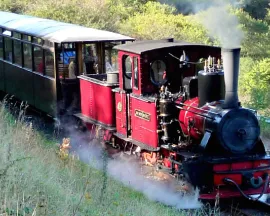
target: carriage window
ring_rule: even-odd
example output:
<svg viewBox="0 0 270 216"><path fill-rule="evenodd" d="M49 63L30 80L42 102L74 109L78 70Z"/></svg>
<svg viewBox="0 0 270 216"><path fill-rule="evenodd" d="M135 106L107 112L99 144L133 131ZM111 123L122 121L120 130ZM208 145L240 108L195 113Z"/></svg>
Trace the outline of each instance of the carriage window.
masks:
<svg viewBox="0 0 270 216"><path fill-rule="evenodd" d="M41 45L43 45L43 40L41 38L33 37L33 43Z"/></svg>
<svg viewBox="0 0 270 216"><path fill-rule="evenodd" d="M0 36L0 59L4 58L3 57L3 38L4 37Z"/></svg>
<svg viewBox="0 0 270 216"><path fill-rule="evenodd" d="M106 42L105 53L105 60L106 68L106 72L111 72L118 71L118 54L117 50L112 49L113 46L117 44L107 43Z"/></svg>
<svg viewBox="0 0 270 216"><path fill-rule="evenodd" d="M75 49L75 43L64 43L63 45L64 49ZM60 44L59 43L59 45L60 45Z"/></svg>
<svg viewBox="0 0 270 216"><path fill-rule="evenodd" d="M54 78L54 57L52 52L48 50L45 50L45 75L50 77Z"/></svg>
<svg viewBox="0 0 270 216"><path fill-rule="evenodd" d="M131 80L132 74L132 58L130 56L125 55L124 57L123 55L123 73L124 89L127 90L131 90L132 84L132 78Z"/></svg>
<svg viewBox="0 0 270 216"><path fill-rule="evenodd" d="M139 76L138 63L138 58L136 57L134 57L134 88L137 89L138 89Z"/></svg>
<svg viewBox="0 0 270 216"><path fill-rule="evenodd" d="M5 30L3 31L3 35L10 36L10 38L12 34L11 31Z"/></svg>
<svg viewBox="0 0 270 216"><path fill-rule="evenodd" d="M35 46L34 47L34 71L43 74L44 70L43 54L43 51L41 47Z"/></svg>
<svg viewBox="0 0 270 216"><path fill-rule="evenodd" d="M23 46L24 62L24 67L30 69L32 69L32 48L31 44L24 43Z"/></svg>
<svg viewBox="0 0 270 216"><path fill-rule="evenodd" d="M37 43L41 45L43 45L47 47L54 47L54 44L52 42L45 40L45 41L41 39L40 39L35 43Z"/></svg>
<svg viewBox="0 0 270 216"><path fill-rule="evenodd" d="M19 41L15 40L13 41L14 49L14 62L15 64L22 65L22 61L21 48L21 42Z"/></svg>
<svg viewBox="0 0 270 216"><path fill-rule="evenodd" d="M98 63L99 61L97 55L98 57L97 46L94 44L86 44L84 47L84 55L83 60L85 65L85 69L84 70L86 74L93 74L98 73Z"/></svg>
<svg viewBox="0 0 270 216"><path fill-rule="evenodd" d="M13 35L14 38L21 39L21 34L16 32L14 32Z"/></svg>
<svg viewBox="0 0 270 216"><path fill-rule="evenodd" d="M25 41L27 41L31 42L31 36L25 35L24 34L22 39Z"/></svg>
<svg viewBox="0 0 270 216"><path fill-rule="evenodd" d="M12 40L9 38L5 37L4 39L5 49L5 60L12 62Z"/></svg>

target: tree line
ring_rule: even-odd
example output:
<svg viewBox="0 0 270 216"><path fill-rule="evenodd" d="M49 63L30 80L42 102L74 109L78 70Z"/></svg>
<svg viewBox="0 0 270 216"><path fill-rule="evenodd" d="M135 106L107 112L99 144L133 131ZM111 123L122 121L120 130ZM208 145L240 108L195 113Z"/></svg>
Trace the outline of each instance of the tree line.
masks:
<svg viewBox="0 0 270 216"><path fill-rule="evenodd" d="M26 14L46 18L107 30L124 34L140 40L145 39L158 39L168 37L173 37L178 40L182 40L211 45L220 45L220 41L216 38L212 37L200 21L200 17L205 9L210 7L213 1L209 0L163 0L159 1L153 0L45 0L2 0L0 3L0 10L9 11L22 14ZM236 16L239 22L239 28L243 31L244 35L241 45L241 69L239 83L239 88L241 99L246 106L257 109L263 114L270 115L270 36L270 6L268 0L225 0L229 5L228 10L230 14Z"/></svg>

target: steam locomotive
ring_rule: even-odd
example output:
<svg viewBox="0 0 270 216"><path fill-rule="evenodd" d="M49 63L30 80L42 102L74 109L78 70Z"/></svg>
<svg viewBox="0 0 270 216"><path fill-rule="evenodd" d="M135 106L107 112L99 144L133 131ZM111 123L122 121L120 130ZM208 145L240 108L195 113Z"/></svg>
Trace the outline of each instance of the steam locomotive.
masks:
<svg viewBox="0 0 270 216"><path fill-rule="evenodd" d="M101 75L80 75L81 112L74 115L83 121L89 130L97 129L102 132L102 138L104 142L131 154L137 155L147 164L155 167L160 171L168 172L176 178L184 179L199 189L201 199L215 199L218 194L220 198L238 197L243 196L251 200L256 200L269 192L270 158L267 153L260 137L260 126L254 110L243 108L238 98L238 84L240 48L225 49L171 40L145 41L137 42L121 45L115 47L118 51L119 71L111 72ZM255 198L250 196L260 194Z"/></svg>

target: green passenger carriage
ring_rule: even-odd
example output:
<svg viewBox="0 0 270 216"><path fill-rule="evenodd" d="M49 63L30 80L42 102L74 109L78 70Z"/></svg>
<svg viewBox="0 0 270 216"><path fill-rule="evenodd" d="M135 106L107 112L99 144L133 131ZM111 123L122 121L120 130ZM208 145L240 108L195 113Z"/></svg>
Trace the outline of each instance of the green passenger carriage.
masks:
<svg viewBox="0 0 270 216"><path fill-rule="evenodd" d="M123 43L134 40L129 37L115 33L52 20L17 14L6 12L0 12L0 90L11 95L15 95L18 100L26 101L30 105L55 118L60 113L70 109L74 110L79 109L79 82L77 76L82 74L101 73L106 73L112 66L117 67L117 59L114 54L112 48L115 45ZM91 64L87 63L87 50L92 50L93 58L95 58L95 67L91 69ZM73 69L76 76L70 77L70 63L72 59L76 64ZM109 63L110 68L105 67Z"/></svg>

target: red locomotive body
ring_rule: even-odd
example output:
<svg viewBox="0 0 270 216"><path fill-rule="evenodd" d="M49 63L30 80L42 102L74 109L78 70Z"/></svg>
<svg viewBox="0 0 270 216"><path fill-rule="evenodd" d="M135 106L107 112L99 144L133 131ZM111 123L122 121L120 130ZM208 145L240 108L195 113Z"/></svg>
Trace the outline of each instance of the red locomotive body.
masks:
<svg viewBox="0 0 270 216"><path fill-rule="evenodd" d="M128 117L127 108L127 102L126 98L127 96L125 92L122 92L118 91L120 92L115 92L116 104L115 102L116 110L116 131L124 137L127 137L127 115Z"/></svg>
<svg viewBox="0 0 270 216"><path fill-rule="evenodd" d="M86 124L102 128L106 135L105 142L126 152L140 156L143 160L162 171L169 171L170 175L183 178L200 189L202 199L215 199L217 194L222 198L237 197L244 196L249 199L253 199L250 195L270 193L269 187L270 159L266 152L260 136L260 129L255 111L243 108L238 100L237 90L240 48L227 50L216 47L174 41L173 39L164 40L136 42L117 46L118 54L119 73L113 73L118 77L112 83L108 78L111 74L80 76L82 113L77 114Z"/></svg>
<svg viewBox="0 0 270 216"><path fill-rule="evenodd" d="M115 94L111 91L115 86L115 84L107 82L107 78L106 74L96 75L90 75L84 76L80 78L81 105L81 109L80 118L84 119L86 123L93 123L102 125L105 128L109 130L114 130L116 124L115 115L112 115L112 113L115 113Z"/></svg>
<svg viewBox="0 0 270 216"><path fill-rule="evenodd" d="M103 82L104 76L96 75L89 75L88 79L84 78L80 79L81 102L81 113L87 117L106 126L111 127L115 127L115 115L110 114L115 112L114 95L112 91L113 84L112 86L107 83Z"/></svg>
<svg viewBox="0 0 270 216"><path fill-rule="evenodd" d="M141 144L146 145L152 148L157 149L158 147L158 138L157 129L158 125L157 114L157 107L154 100L147 100L135 96L131 96L131 112L132 120L131 126L132 130L131 135L132 139L136 140L136 142L140 142Z"/></svg>

